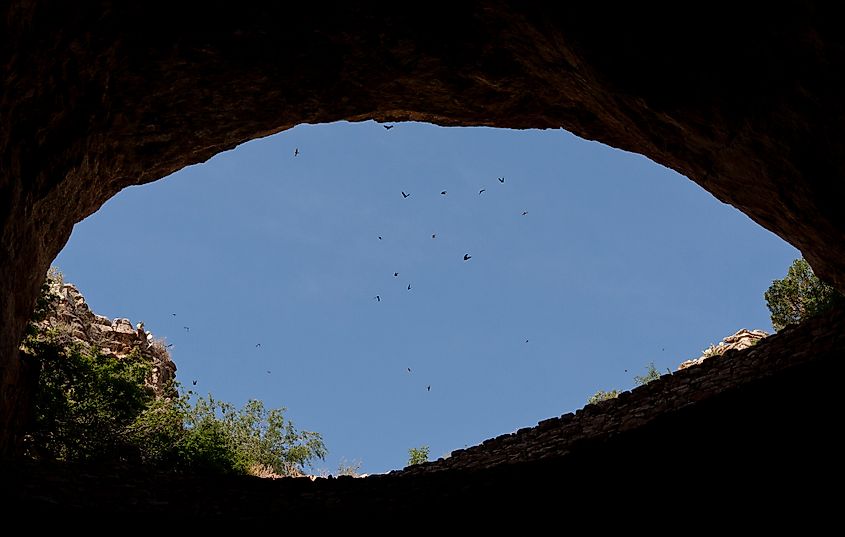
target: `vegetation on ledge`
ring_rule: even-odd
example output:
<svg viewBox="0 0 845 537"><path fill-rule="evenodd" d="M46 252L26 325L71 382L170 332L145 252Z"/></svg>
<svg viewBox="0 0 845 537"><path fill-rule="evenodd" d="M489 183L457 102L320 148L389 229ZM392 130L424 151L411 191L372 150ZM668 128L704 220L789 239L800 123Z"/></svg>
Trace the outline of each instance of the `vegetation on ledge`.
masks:
<svg viewBox="0 0 845 537"><path fill-rule="evenodd" d="M33 413L25 439L26 455L34 459L76 462L127 462L176 471L290 476L302 474L303 468L326 456L327 452L320 433L299 430L284 416L285 408L267 410L261 401L251 400L239 409L230 404L182 390L178 384L166 392L170 396L156 397L155 392L145 381L150 373L151 363L137 349L124 358L101 354L97 348L81 344L60 329L42 327L38 322L49 316L56 297L50 292L50 283L61 276L52 271L45 282L21 349L24 358L37 364L38 376Z"/></svg>

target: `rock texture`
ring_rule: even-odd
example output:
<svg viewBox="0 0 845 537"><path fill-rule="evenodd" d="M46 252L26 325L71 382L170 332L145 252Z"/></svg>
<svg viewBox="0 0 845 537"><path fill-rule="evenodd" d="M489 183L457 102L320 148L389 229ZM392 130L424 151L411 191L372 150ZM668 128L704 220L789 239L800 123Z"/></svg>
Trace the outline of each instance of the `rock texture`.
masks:
<svg viewBox="0 0 845 537"><path fill-rule="evenodd" d="M397 515L406 521L429 517L440 525L449 520L518 521L520 526L586 522L606 528L615 522L627 527L645 513L663 523L676 517L689 524L689 503L707 504L707 516L695 518L697 525L712 518L720 525L742 519L759 527L761 522L791 519L803 526L811 519L823 528L841 519L840 497L830 492L840 483L845 469L842 458L845 442L841 434L841 380L845 371L845 310L840 309L777 333L746 350L733 350L600 403L452 453L450 457L388 474L360 478L319 479L300 478L272 479L157 474L125 468L62 467L19 464L0 465L0 504L13 513L70 514L65 520L91 520L86 515L164 519L259 519L276 522L286 515L317 515L320 521L360 519L380 522Z"/></svg>
<svg viewBox="0 0 845 537"><path fill-rule="evenodd" d="M175 394L173 383L175 379L176 365L171 359L165 343L143 327L143 322L133 326L129 319L123 318L110 319L92 312L88 306L84 297L74 285L57 280L51 280L51 292L55 298L51 302L49 312L45 319L38 323L39 332L46 333L51 331L64 339L67 344L77 344L89 348L96 348L103 357L126 359L131 353L136 352L151 362L152 366L146 383L155 393L158 398Z"/></svg>
<svg viewBox="0 0 845 537"><path fill-rule="evenodd" d="M767 332L760 330L753 330L741 329L734 334L725 338L718 345L712 345L703 351L703 354L697 358L684 361L679 365L678 370L682 370L692 366L701 364L705 359L723 355L730 350L743 350L757 344L764 338L768 336Z"/></svg>
<svg viewBox="0 0 845 537"><path fill-rule="evenodd" d="M297 2L255 7L239 2L188 3L13 0L0 6L0 285L0 455L17 446L21 407L26 395L16 350L46 268L70 235L73 226L125 186L147 183L241 143L301 124L342 120L427 121L445 125L483 125L507 128L565 128L581 136L644 155L683 174L800 249L817 274L845 292L845 224L840 204L845 197L845 39L834 4L794 0L760 6L707 1L684 5L688 15L673 18L661 8L634 3L477 1L451 3L447 12L438 4Z"/></svg>

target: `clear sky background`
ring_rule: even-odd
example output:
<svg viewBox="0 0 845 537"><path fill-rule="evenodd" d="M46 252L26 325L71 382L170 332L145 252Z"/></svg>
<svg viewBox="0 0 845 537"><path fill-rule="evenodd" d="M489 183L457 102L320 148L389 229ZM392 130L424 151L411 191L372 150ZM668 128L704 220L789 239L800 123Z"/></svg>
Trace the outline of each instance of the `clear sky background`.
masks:
<svg viewBox="0 0 845 537"><path fill-rule="evenodd" d="M54 263L79 287L95 313L137 321L170 344L180 383L240 406L251 397L282 408L298 428L322 433L330 455L314 467L335 473L340 461L361 461L361 472L376 473L404 467L411 447L430 445L432 458L582 407L597 389L629 388L651 360L663 373L741 328L772 330L763 294L774 278L782 278L798 251L682 176L644 158L558 131L447 128L403 122L388 130L373 122L302 126L242 146L152 184L126 189L74 229L71 240Z"/></svg>

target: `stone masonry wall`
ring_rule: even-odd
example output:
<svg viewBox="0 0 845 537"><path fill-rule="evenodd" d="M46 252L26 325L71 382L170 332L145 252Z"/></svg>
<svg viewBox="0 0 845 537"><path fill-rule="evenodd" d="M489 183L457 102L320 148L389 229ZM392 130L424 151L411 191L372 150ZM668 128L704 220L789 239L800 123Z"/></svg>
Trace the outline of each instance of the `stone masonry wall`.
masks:
<svg viewBox="0 0 845 537"><path fill-rule="evenodd" d="M454 451L446 458L405 468L401 475L415 475L461 469L480 469L565 456L571 452L573 447L586 441L602 441L646 425L663 416L707 400L726 391L741 389L746 385L767 377L780 374L789 368L813 358L817 354L835 350L845 355L845 317L834 314L811 320L798 327L789 327L776 334L764 338L762 331L749 332L758 343L740 350L729 348L722 354L700 359L693 365L682 364L683 368L647 384L622 393L618 397L587 405L579 410L540 421L537 425L489 439L479 445Z"/></svg>

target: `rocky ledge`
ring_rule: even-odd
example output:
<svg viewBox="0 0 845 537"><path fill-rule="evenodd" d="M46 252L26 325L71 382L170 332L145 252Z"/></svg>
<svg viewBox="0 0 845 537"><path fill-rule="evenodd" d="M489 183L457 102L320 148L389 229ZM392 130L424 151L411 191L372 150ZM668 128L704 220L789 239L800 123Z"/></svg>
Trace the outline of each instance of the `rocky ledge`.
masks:
<svg viewBox="0 0 845 537"><path fill-rule="evenodd" d="M36 324L40 333L52 334L68 345L79 345L88 350L96 349L101 356L109 358L125 359L134 353L147 360L152 364L147 383L159 398L172 392L176 369L176 365L171 358L164 340L156 337L144 327L144 322L139 322L134 327L128 318L112 319L92 312L80 291L72 284L63 282L60 278L50 279L50 293L52 297L46 317Z"/></svg>

